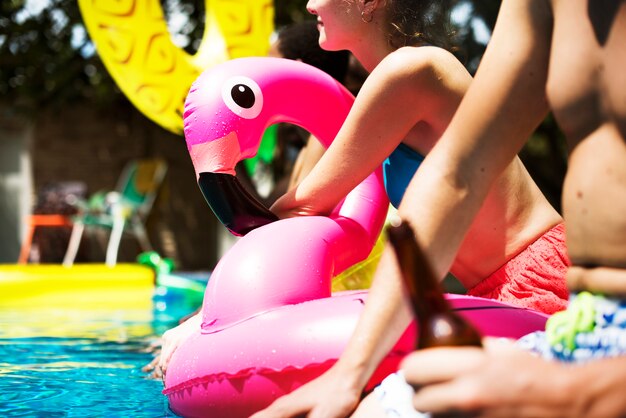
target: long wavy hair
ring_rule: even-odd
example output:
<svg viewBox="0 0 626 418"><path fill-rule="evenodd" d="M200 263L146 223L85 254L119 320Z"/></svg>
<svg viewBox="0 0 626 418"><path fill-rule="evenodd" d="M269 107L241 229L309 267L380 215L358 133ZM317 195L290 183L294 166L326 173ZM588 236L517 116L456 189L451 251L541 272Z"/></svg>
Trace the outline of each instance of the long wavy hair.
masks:
<svg viewBox="0 0 626 418"><path fill-rule="evenodd" d="M453 33L450 18L450 10L455 0L385 0L387 3L388 33L390 45L396 49L405 46L417 46L426 44L440 47L451 51L455 49L453 39Z"/></svg>

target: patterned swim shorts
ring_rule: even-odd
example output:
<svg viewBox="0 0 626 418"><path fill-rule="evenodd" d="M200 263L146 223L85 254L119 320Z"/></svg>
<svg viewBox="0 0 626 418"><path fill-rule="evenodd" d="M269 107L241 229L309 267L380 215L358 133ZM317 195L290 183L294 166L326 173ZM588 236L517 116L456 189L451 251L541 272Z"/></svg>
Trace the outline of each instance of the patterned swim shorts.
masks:
<svg viewBox="0 0 626 418"><path fill-rule="evenodd" d="M568 309L551 316L546 325L546 331L538 331L527 335L519 339L518 344L523 349L537 353L544 358L567 362L579 363L600 358L614 357L626 354L626 300L606 297L585 292L570 295L570 303Z"/></svg>

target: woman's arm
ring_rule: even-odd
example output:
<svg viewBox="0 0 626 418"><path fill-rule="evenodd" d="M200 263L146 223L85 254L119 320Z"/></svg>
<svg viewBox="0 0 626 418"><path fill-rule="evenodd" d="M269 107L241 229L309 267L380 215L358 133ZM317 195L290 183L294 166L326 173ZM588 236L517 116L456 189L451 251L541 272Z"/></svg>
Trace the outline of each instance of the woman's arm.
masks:
<svg viewBox="0 0 626 418"><path fill-rule="evenodd" d="M407 136L419 122L428 123L429 128L443 131L461 99L470 81L469 75L458 61L446 51L432 47L404 48L389 55L376 67L363 85L347 118L330 147L300 185L283 196L270 209L280 217L288 217L304 215L328 214L346 194L354 188L379 166L384 160ZM433 144L413 144L425 153Z"/></svg>
<svg viewBox="0 0 626 418"><path fill-rule="evenodd" d="M255 415L254 418L273 417L318 416L342 418L349 415L358 404L363 390L379 363L390 350L408 326L411 318L411 313L404 299L399 270L392 249L387 245L380 262L385 268L378 268L363 312L355 330L339 360L326 373L289 394L280 398L269 407Z"/></svg>
<svg viewBox="0 0 626 418"><path fill-rule="evenodd" d="M442 277L448 270L473 220L497 177L512 160L547 112L546 86L551 34L551 11L545 2L525 0L521 1L504 1L493 36L473 82L446 131L422 164L409 185L399 209L400 215L411 224L421 245L427 252L437 273Z"/></svg>

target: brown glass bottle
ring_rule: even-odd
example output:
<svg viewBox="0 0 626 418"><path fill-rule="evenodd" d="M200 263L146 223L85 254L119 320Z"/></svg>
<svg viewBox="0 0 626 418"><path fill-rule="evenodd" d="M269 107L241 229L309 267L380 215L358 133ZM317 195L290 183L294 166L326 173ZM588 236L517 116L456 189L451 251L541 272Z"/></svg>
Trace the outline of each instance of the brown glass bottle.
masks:
<svg viewBox="0 0 626 418"><path fill-rule="evenodd" d="M387 231L388 237L395 251L405 285L408 290L412 306L418 325L418 336L416 345L417 349L442 346L482 346L480 334L471 324L458 314L453 311L444 296L439 281L435 275L424 253L419 246L415 238L413 231L408 224L403 222L396 226L388 226Z"/></svg>

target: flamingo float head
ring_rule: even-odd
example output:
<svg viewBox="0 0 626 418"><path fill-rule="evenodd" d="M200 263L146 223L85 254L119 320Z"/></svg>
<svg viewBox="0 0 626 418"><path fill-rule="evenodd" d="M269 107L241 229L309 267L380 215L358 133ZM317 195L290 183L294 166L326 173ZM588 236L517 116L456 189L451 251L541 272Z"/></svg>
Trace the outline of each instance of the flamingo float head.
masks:
<svg viewBox="0 0 626 418"><path fill-rule="evenodd" d="M233 234L242 235L257 227L276 220L275 216L245 190L235 176L235 165L243 159L254 156L258 149L263 132L271 123L286 122L301 126L313 134L327 147L345 119L354 99L350 92L332 77L318 69L301 62L278 58L258 58L242 58L229 61L206 71L194 82L187 97L184 114L184 132L189 152L192 159L201 191L217 217Z"/></svg>

